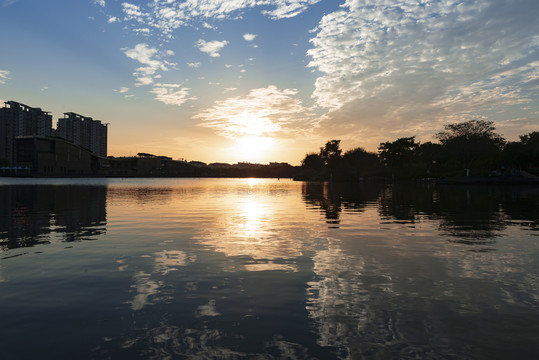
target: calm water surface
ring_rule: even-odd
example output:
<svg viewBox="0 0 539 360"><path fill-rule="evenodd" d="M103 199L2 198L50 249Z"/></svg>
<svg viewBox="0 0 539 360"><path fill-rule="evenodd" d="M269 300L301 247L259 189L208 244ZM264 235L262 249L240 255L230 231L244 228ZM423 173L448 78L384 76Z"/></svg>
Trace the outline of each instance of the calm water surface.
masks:
<svg viewBox="0 0 539 360"><path fill-rule="evenodd" d="M347 185L252 179L0 179L0 359L13 359L373 359L538 359L539 353L539 188L525 188Z"/></svg>

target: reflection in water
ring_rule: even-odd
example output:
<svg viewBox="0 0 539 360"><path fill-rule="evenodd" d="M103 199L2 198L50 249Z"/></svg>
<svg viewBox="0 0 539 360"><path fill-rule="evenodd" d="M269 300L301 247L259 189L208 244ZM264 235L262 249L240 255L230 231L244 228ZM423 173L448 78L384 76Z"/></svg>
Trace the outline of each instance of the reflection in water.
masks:
<svg viewBox="0 0 539 360"><path fill-rule="evenodd" d="M249 189L242 190L240 194L227 194L219 199L219 204L214 204L220 208L225 207L219 213L214 223L202 230L202 234L198 238L199 242L214 251L220 252L229 257L248 257L248 261L243 264L243 269L250 271L280 270L291 271L297 271L297 265L288 261L302 255L303 243L292 235L294 228L301 219L288 219L287 214L293 204L297 205L295 199L290 197L285 189L274 188L269 190L253 191L252 187L256 185L250 178ZM290 224L293 228L283 227L284 222Z"/></svg>
<svg viewBox="0 0 539 360"><path fill-rule="evenodd" d="M151 274L140 272L134 275L135 285L131 286L136 290L136 294L133 300L129 302L133 310L141 310L144 306L153 304L149 297L160 295L159 289L164 285L161 281L156 281L151 279ZM158 301L161 299L154 299L154 301Z"/></svg>
<svg viewBox="0 0 539 360"><path fill-rule="evenodd" d="M0 186L0 202L2 206L0 220L0 250L4 250L22 247L27 247L55 242L68 242L85 239L94 239L105 232L106 220L106 206L107 188L103 186L55 186L39 185L35 186L21 185L11 185L7 186Z"/></svg>
<svg viewBox="0 0 539 360"><path fill-rule="evenodd" d="M313 256L315 275L306 292L308 312L316 327L320 346L337 348L338 357L351 359L374 358L493 358L518 357L525 358L537 353L537 347L530 348L527 335L518 340L508 340L498 323L508 324L520 334L537 333L532 322L519 317L515 312L522 304L538 304L539 274L527 270L536 264L537 244L515 250L514 244L497 244L497 252L482 252L485 244L494 245L493 236L507 240L505 232L514 220L506 209L521 189L491 189L441 188L393 186L380 189L378 211L381 216L381 222L393 230L382 239L354 237L329 238L327 245ZM322 210L327 211L327 191L322 189L315 195L310 187L309 198L324 198L318 203ZM538 223L533 211L520 214L518 221ZM470 348L469 341L478 337L488 339L488 343ZM345 211L340 214L341 223L350 222L355 214ZM464 248L456 248L453 243L470 247L478 251L463 253ZM448 242L436 243L435 230ZM538 204L538 191L526 196L534 196L535 200L527 202ZM368 220L368 210L357 221ZM338 192L333 197L343 198ZM426 244L423 238L430 238Z"/></svg>
<svg viewBox="0 0 539 360"><path fill-rule="evenodd" d="M534 228L539 221L539 212L536 205L539 201L539 189L520 187L480 187L472 188L460 186L446 186L442 187L424 186L401 186L386 187L380 194L380 214L383 218L410 223L419 222L423 220L434 220L439 221L439 229L442 233L457 238L450 240L464 244L477 245L492 243L494 238L502 235L508 224L516 222ZM528 208L520 214L512 210L515 198L519 209Z"/></svg>
<svg viewBox="0 0 539 360"><path fill-rule="evenodd" d="M153 254L154 265L152 274L146 273L142 271L135 274L134 279L135 284L131 286L136 292L134 299L128 302L133 310L140 310L148 305L153 305L159 302L163 302L172 298L174 290L171 286L167 287L165 281L153 278L158 276L162 280L162 276L186 266L195 259L189 258L185 252L177 250L165 250Z"/></svg>
<svg viewBox="0 0 539 360"><path fill-rule="evenodd" d="M361 213L371 204L376 202L378 198L379 186L372 184L355 184L351 187L349 184L324 182L323 183L307 182L302 184L302 192L304 201L309 205L315 208L320 208L325 218L329 228L339 228L340 220L340 215L344 207L345 211Z"/></svg>
<svg viewBox="0 0 539 360"><path fill-rule="evenodd" d="M539 189L525 188L478 188L395 185L310 183L253 179L113 179L94 186L0 186L6 216L0 219L2 248L0 259L0 347L5 358L68 358L319 359L424 358L445 359L538 358L539 289L538 254ZM69 246L37 246L41 243L85 238L102 240ZM34 244L36 251L30 254L11 249ZM15 345L22 338L32 338L32 346Z"/></svg>

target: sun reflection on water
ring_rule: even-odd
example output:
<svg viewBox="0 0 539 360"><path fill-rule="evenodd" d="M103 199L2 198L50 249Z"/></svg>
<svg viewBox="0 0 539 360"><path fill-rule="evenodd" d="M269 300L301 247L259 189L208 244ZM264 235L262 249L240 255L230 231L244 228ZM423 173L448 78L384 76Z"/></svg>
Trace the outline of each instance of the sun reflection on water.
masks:
<svg viewBox="0 0 539 360"><path fill-rule="evenodd" d="M208 226L200 237L199 242L215 251L223 253L229 257L246 256L250 257L252 262L244 265L245 269L251 271L278 270L297 271L297 265L289 263L302 254L302 243L294 239L290 234L291 229L282 217L290 206L288 197L271 196L267 193L251 190L263 180L259 179L245 179L245 183L249 186L249 192L240 194L240 198L220 199L222 203L228 203L230 208L222 212L216 219L216 224Z"/></svg>

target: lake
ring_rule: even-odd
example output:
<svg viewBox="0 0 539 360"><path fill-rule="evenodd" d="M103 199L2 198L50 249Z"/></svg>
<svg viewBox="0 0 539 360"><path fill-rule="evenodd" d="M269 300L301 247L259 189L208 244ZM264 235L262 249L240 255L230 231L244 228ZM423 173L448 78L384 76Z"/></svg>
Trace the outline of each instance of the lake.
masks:
<svg viewBox="0 0 539 360"><path fill-rule="evenodd" d="M390 185L310 183L271 179L28 179L0 178L0 359L440 359L539 359L539 187L486 187L403 184Z"/></svg>

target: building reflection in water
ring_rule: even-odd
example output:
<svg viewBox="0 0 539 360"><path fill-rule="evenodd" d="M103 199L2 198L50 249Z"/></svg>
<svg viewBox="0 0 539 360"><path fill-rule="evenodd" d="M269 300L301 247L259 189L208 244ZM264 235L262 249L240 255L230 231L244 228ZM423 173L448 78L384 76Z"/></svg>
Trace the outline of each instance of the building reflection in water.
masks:
<svg viewBox="0 0 539 360"><path fill-rule="evenodd" d="M0 249L4 250L23 247L29 247L39 244L46 244L56 242L67 242L93 239L106 232L106 204L107 190L106 186L61 186L39 185L30 186L20 185L5 185L0 187L0 201L2 205L2 214L0 218Z"/></svg>

